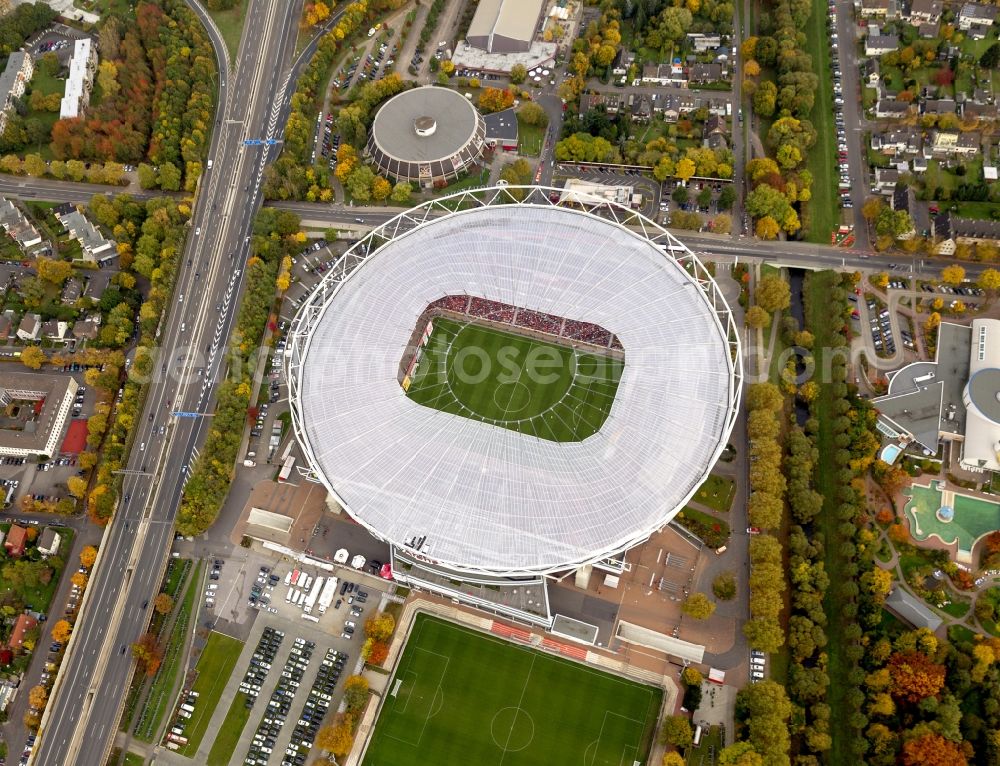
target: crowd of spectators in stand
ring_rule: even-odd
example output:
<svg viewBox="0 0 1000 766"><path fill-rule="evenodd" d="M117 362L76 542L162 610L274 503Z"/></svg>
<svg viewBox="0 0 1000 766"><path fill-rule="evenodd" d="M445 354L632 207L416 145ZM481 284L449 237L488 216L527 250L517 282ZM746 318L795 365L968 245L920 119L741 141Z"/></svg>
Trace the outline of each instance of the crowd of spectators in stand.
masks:
<svg viewBox="0 0 1000 766"><path fill-rule="evenodd" d="M553 335L559 336L562 328L563 318L528 309L519 308L516 315L515 324L518 326Z"/></svg>
<svg viewBox="0 0 1000 766"><path fill-rule="evenodd" d="M599 325L567 319L563 331L563 336L570 339L578 340L600 346L607 347L610 343L612 334Z"/></svg>
<svg viewBox="0 0 1000 766"><path fill-rule="evenodd" d="M430 304L429 308L439 308L495 322L510 324L555 336L612 349L623 350L623 346L616 336L597 324L572 320L479 297L459 296L452 295L441 298Z"/></svg>

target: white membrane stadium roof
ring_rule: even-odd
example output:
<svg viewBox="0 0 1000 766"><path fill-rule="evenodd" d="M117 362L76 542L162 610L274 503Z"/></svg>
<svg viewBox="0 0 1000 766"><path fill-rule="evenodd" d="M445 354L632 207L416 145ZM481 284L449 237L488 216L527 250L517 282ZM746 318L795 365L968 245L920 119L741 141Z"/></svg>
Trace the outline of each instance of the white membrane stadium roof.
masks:
<svg viewBox="0 0 1000 766"><path fill-rule="evenodd" d="M648 240L612 222L578 211L547 206L496 205L431 220L380 247L331 295L302 343L296 401L302 440L316 473L354 518L384 539L401 546L414 537L426 537L424 555L440 563L473 572L549 572L593 561L639 542L668 522L698 488L724 447L731 425L734 376L726 334L707 297L683 269ZM580 443L556 443L436 410L408 399L397 380L398 364L419 316L432 301L449 294L469 294L600 325L618 336L624 347L625 367L610 415L600 431Z"/></svg>

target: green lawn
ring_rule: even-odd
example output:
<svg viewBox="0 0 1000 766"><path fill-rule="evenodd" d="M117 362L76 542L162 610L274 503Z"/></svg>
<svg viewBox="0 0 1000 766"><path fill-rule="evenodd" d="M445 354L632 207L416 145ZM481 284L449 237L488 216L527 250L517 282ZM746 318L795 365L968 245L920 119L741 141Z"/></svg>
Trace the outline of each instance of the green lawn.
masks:
<svg viewBox="0 0 1000 766"><path fill-rule="evenodd" d="M569 347L543 342L480 325L438 318L407 391L409 398L424 406L557 442L581 441L599 430L609 414L623 369L623 362L600 355L576 352Z"/></svg>
<svg viewBox="0 0 1000 766"><path fill-rule="evenodd" d="M126 751L123 762L124 766L143 766L145 760L141 755Z"/></svg>
<svg viewBox="0 0 1000 766"><path fill-rule="evenodd" d="M541 153L546 131L545 127L534 125L528 125L519 114L517 118L518 126L518 153L525 156L538 157Z"/></svg>
<svg viewBox="0 0 1000 766"><path fill-rule="evenodd" d="M809 206L811 220L808 238L810 242L829 245L831 233L839 216L839 209L836 194L837 177L835 170L836 135L832 118L833 114L830 50L827 28L827 3L823 0L813 0L813 9L805 29L807 40L805 49L812 55L818 77L818 85L811 120L817 132L817 141L808 154L808 168L813 175L812 197Z"/></svg>
<svg viewBox="0 0 1000 766"><path fill-rule="evenodd" d="M225 42L231 62L235 62L237 55L243 27L245 4L244 0L239 0L232 9L224 10L210 10L209 14L215 22Z"/></svg>
<svg viewBox="0 0 1000 766"><path fill-rule="evenodd" d="M196 666L197 674L192 690L200 695L197 699L194 712L185 729L185 735L189 742L178 751L183 755L193 757L197 751L223 691L241 652L243 642L218 632L212 632Z"/></svg>
<svg viewBox="0 0 1000 766"><path fill-rule="evenodd" d="M241 737L242 732L249 718L251 708L246 706L246 696L241 692L236 694L225 719L221 727L215 734L214 742L207 759L207 766L227 766Z"/></svg>
<svg viewBox="0 0 1000 766"><path fill-rule="evenodd" d="M53 567L54 572L48 583L39 583L36 587L21 586L15 587L5 582L0 582L0 594L17 593L24 602L27 608L47 614L53 596L58 586L65 564L60 567ZM65 563L68 556L75 533L72 529L61 527L54 527L59 533L61 538L59 554L59 559ZM5 538L10 526L9 522L0 526ZM0 557L4 561L12 561L4 552Z"/></svg>
<svg viewBox="0 0 1000 766"><path fill-rule="evenodd" d="M134 732L137 739L146 742L152 742L156 736L164 715L168 712L168 708L173 699L173 690L178 673L184 665L184 647L196 598L199 594L201 586L201 562L195 568L187 586L184 598L180 605L175 607L177 614L164 650L163 660L150 687L144 708Z"/></svg>
<svg viewBox="0 0 1000 766"><path fill-rule="evenodd" d="M488 636L421 614L417 619L394 677L389 681L384 702L364 760L366 766L459 766L502 763L506 766L551 766L555 764L586 764L590 766L614 766L645 762L655 729L662 693L660 689L629 681L559 658Z"/></svg>
<svg viewBox="0 0 1000 766"><path fill-rule="evenodd" d="M831 470L821 470L822 465L831 465L835 449L833 428L835 399L830 383L822 383L814 412L819 424L816 442L819 454L815 476L815 489L824 497L823 512L817 516L814 532L825 545L824 564L832 584L845 582L844 566L847 561L840 551L840 545L843 540L838 530L837 503L837 474ZM850 684L847 678L850 661L845 652L847 643L843 635L845 626L836 587L829 587L823 604L828 617L827 634L828 673L830 681L825 700L830 707L830 726L832 731L848 731L850 726L846 696ZM804 303L810 310L806 317L807 328L815 335L816 361L817 369L822 369L824 350L835 347L834 338L836 323L829 318L834 314L828 298L838 282L838 274L825 271L811 274L805 285L810 295ZM849 753L848 738L835 737L826 762L832 766L844 766L857 763L857 758Z"/></svg>
<svg viewBox="0 0 1000 766"><path fill-rule="evenodd" d="M713 726L704 731L698 747L688 747L685 754L685 759L687 766L714 766L719 753L725 745L722 728L718 726Z"/></svg>
<svg viewBox="0 0 1000 766"><path fill-rule="evenodd" d="M692 499L717 511L729 512L735 493L735 482L730 478L712 474L698 490Z"/></svg>

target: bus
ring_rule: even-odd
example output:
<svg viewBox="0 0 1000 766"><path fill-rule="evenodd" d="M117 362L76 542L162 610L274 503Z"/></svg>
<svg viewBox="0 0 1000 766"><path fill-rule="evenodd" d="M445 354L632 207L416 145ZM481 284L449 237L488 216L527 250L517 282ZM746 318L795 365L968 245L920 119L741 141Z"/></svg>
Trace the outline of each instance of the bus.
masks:
<svg viewBox="0 0 1000 766"><path fill-rule="evenodd" d="M283 482L287 481L294 467L295 461L295 456L290 456L285 461L278 476L278 481Z"/></svg>

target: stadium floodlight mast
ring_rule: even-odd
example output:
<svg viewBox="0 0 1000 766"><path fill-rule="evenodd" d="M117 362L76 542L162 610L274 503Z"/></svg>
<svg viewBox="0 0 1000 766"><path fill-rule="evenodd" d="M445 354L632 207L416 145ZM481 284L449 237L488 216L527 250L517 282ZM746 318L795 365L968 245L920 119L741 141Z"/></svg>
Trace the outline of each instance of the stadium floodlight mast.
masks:
<svg viewBox="0 0 1000 766"><path fill-rule="evenodd" d="M573 192L572 205L560 204L560 188L504 185L463 191L425 202L377 226L338 258L298 311L291 325L285 361L293 429L313 474L352 517L376 536L410 555L469 576L532 576L562 573L612 557L640 543L667 524L698 490L726 447L738 413L744 378L740 331L718 285L699 257L662 226L623 205ZM598 432L572 443L557 443L429 408L410 400L399 383L400 358L425 307L447 295L469 295L599 325L616 334L624 348L624 371L607 420Z"/></svg>

